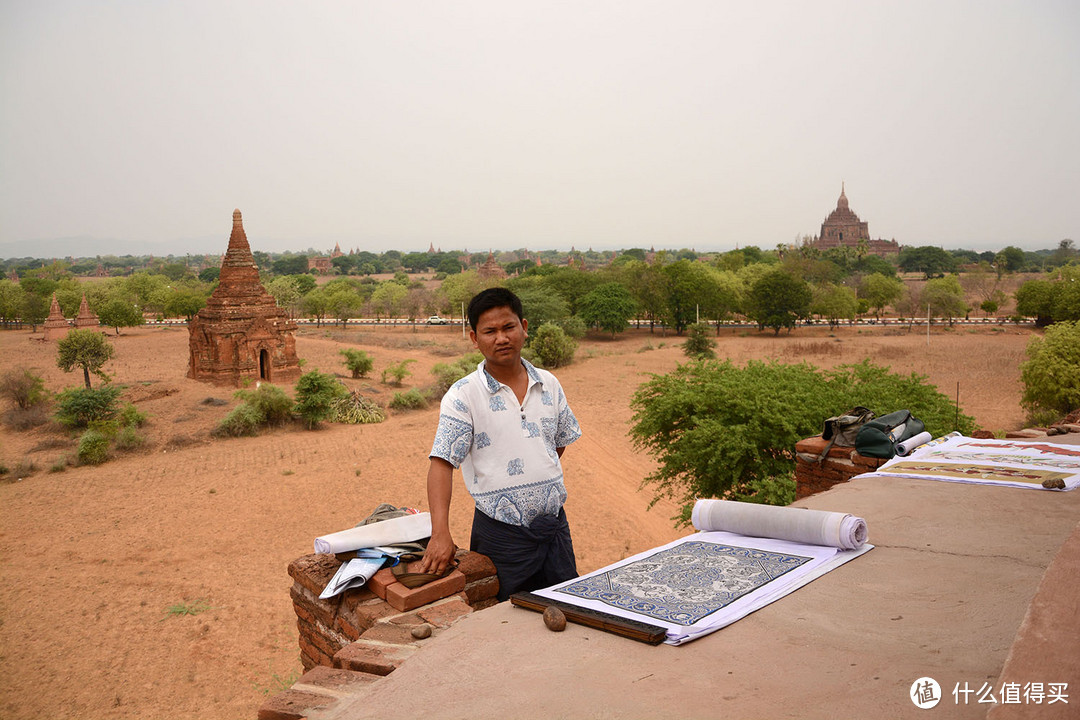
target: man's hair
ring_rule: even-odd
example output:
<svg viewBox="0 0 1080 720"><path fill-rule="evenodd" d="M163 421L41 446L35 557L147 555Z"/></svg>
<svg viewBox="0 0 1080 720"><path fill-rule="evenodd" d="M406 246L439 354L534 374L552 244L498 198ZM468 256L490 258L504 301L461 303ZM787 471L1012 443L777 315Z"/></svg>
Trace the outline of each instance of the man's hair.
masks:
<svg viewBox="0 0 1080 720"><path fill-rule="evenodd" d="M480 292L470 300L467 311L468 320L473 331L475 331L481 315L488 310L501 307L508 307L517 315L519 319L523 319L523 307L520 299L511 291L502 287L493 287Z"/></svg>

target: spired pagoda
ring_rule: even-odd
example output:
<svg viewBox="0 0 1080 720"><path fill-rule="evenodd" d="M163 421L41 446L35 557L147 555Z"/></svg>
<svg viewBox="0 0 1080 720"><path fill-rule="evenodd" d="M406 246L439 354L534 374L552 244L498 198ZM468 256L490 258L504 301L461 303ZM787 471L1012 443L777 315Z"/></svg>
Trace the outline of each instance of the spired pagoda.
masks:
<svg viewBox="0 0 1080 720"><path fill-rule="evenodd" d="M240 386L245 379L282 383L294 382L300 375L300 365L295 350L295 323L263 287L242 224L241 212L237 208L233 214L233 225L227 251L222 261L218 285L204 307L189 324L189 341L190 355L188 377L221 385Z"/></svg>
<svg viewBox="0 0 1080 720"><path fill-rule="evenodd" d="M79 311L74 323L75 329L93 329L99 327L100 323L99 317L89 309L87 299L84 292L80 305Z"/></svg>
<svg viewBox="0 0 1080 720"><path fill-rule="evenodd" d="M44 324L43 330L44 334L44 340L48 341L65 337L72 328L71 324L64 316L61 311L55 292L52 297L50 311L49 315Z"/></svg>

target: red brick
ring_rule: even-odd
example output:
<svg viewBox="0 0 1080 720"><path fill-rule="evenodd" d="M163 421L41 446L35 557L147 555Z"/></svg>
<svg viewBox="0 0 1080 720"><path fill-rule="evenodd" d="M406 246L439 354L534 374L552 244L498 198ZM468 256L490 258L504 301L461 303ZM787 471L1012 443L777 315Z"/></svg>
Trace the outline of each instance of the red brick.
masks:
<svg viewBox="0 0 1080 720"><path fill-rule="evenodd" d="M875 469L881 465L886 460L864 456L858 453L852 453L851 460L854 465L863 468L870 468Z"/></svg>
<svg viewBox="0 0 1080 720"><path fill-rule="evenodd" d="M318 648L307 641L305 637L301 636L298 641L301 652L301 660L306 658L310 660L312 665L320 665L333 666L333 655L328 655Z"/></svg>
<svg viewBox="0 0 1080 720"><path fill-rule="evenodd" d="M465 590L469 605L474 605L478 602L494 597L498 594L499 584L497 577L494 576L490 577L486 577L480 580L466 585Z"/></svg>
<svg viewBox="0 0 1080 720"><path fill-rule="evenodd" d="M335 619L334 628L351 641L357 640L362 632L352 621L353 617L351 613L341 612Z"/></svg>
<svg viewBox="0 0 1080 720"><path fill-rule="evenodd" d="M308 671L294 684L293 688L305 692L318 692L318 688L331 691L328 695L332 696L336 693L347 693L354 694L363 690L381 677L367 673L340 669L320 665Z"/></svg>
<svg viewBox="0 0 1080 720"><path fill-rule="evenodd" d="M333 555L325 554L309 554L296 559L289 564L288 573L294 580L317 596L322 592L341 564Z"/></svg>
<svg viewBox="0 0 1080 720"><path fill-rule="evenodd" d="M357 605L361 603L376 599L377 597L366 584L365 586L348 590L341 595L341 607L349 611L354 610Z"/></svg>
<svg viewBox="0 0 1080 720"><path fill-rule="evenodd" d="M418 587L410 589L399 583L388 586L386 601L393 607L402 612L406 612L461 591L465 588L465 576L458 570L454 570L446 576Z"/></svg>
<svg viewBox="0 0 1080 720"><path fill-rule="evenodd" d="M420 626L421 622L409 625L389 623L377 623L377 624L362 634L361 639L383 643L396 644L415 644L416 640L411 634L413 628Z"/></svg>
<svg viewBox="0 0 1080 720"><path fill-rule="evenodd" d="M420 608L417 612L424 621L440 628L448 627L460 618L473 612L472 607L460 598L455 597L446 601Z"/></svg>
<svg viewBox="0 0 1080 720"><path fill-rule="evenodd" d="M466 579L466 583L473 583L482 579L496 575L496 570L494 565L490 559L485 555L479 553L466 551L461 553L457 557L459 563L458 570L464 574Z"/></svg>
<svg viewBox="0 0 1080 720"><path fill-rule="evenodd" d="M494 597L484 600L480 601L473 605L474 612L476 612L498 604L498 599Z"/></svg>
<svg viewBox="0 0 1080 720"><path fill-rule="evenodd" d="M328 627L333 625L334 618L337 613L337 602L330 603L318 599L317 595L312 594L305 588L295 583L290 587L290 595L294 603L302 606L322 623Z"/></svg>
<svg viewBox="0 0 1080 720"><path fill-rule="evenodd" d="M397 583L397 579L392 573L391 568L385 568L380 570L368 581L367 586L377 597L386 600L386 590L388 586Z"/></svg>
<svg viewBox="0 0 1080 720"><path fill-rule="evenodd" d="M316 621L314 615L305 607L294 600L293 603L294 611L298 618L302 619L309 623L313 623Z"/></svg>
<svg viewBox="0 0 1080 720"><path fill-rule="evenodd" d="M412 612L407 613L402 613L395 616L386 618L385 622L397 625L415 626L424 622L420 617L418 613Z"/></svg>
<svg viewBox="0 0 1080 720"><path fill-rule="evenodd" d="M336 700L325 695L293 690L287 690L268 699L258 710L258 720L301 720L309 715L309 710L326 708L333 704Z"/></svg>
<svg viewBox="0 0 1080 720"><path fill-rule="evenodd" d="M323 632L321 626L298 619L298 627L301 638L306 638L309 643L320 650L324 654L332 657L344 644L328 634Z"/></svg>
<svg viewBox="0 0 1080 720"><path fill-rule="evenodd" d="M357 606L355 610L350 614L350 620L356 620L352 623L361 633L374 625L376 621L383 618L397 613L396 610L383 600L371 600Z"/></svg>
<svg viewBox="0 0 1080 720"><path fill-rule="evenodd" d="M802 439L795 446L796 451L818 456L823 452L829 442L818 436ZM850 447L839 446L834 444L829 451L829 457L845 457L851 452L852 448Z"/></svg>
<svg viewBox="0 0 1080 720"><path fill-rule="evenodd" d="M385 676L394 670L417 650L415 646L377 643L362 640L349 644L334 655L334 666L340 669L352 670Z"/></svg>

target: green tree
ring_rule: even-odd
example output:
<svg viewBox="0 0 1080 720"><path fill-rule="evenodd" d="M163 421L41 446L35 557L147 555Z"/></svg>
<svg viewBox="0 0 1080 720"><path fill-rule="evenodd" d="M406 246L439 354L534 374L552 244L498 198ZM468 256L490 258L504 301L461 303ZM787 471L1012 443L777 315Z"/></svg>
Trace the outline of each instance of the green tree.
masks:
<svg viewBox="0 0 1080 720"><path fill-rule="evenodd" d="M387 317L391 318L397 315L408 291L406 286L394 281L387 281L380 284L373 293L370 301L377 318Z"/></svg>
<svg viewBox="0 0 1080 720"><path fill-rule="evenodd" d="M1023 250L1014 246L1009 246L998 252L995 257L995 261L999 274L1004 273L1010 274L1022 270L1025 264L1025 255Z"/></svg>
<svg viewBox="0 0 1080 720"><path fill-rule="evenodd" d="M756 281L752 287L747 300L747 315L758 324L759 329L772 328L777 336L781 328L793 329L798 320L809 316L812 294L809 285L800 278L796 278L781 270L773 270Z"/></svg>
<svg viewBox="0 0 1080 720"><path fill-rule="evenodd" d="M956 261L953 255L939 247L931 246L903 248L899 257L899 268L906 272L922 272L927 279L956 271Z"/></svg>
<svg viewBox="0 0 1080 720"><path fill-rule="evenodd" d="M120 327L134 327L144 324L145 320L142 314L134 303L120 297L114 297L105 302L98 310L98 314L101 324L114 327L115 333L118 337Z"/></svg>
<svg viewBox="0 0 1080 720"><path fill-rule="evenodd" d="M1064 416L1080 408L1080 321L1072 322L1057 322L1048 327L1043 338L1033 337L1029 343L1027 350L1028 359L1021 364L1021 376L1024 386L1021 404L1028 411L1030 420L1039 424L1057 422Z"/></svg>
<svg viewBox="0 0 1080 720"><path fill-rule="evenodd" d="M198 274L199 280L206 283L213 283L218 281L220 277L220 267L210 267L202 269Z"/></svg>
<svg viewBox="0 0 1080 720"><path fill-rule="evenodd" d="M715 349L716 341L711 338L708 325L704 323L696 323L688 326L687 339L683 346L684 355L692 358L703 360L715 358Z"/></svg>
<svg viewBox="0 0 1080 720"><path fill-rule="evenodd" d="M935 316L946 317L951 325L954 319L967 313L968 308L964 300L964 292L956 276L948 276L943 278L936 278L927 281L922 293L922 301L924 305L929 304L931 313Z"/></svg>
<svg viewBox="0 0 1080 720"><path fill-rule="evenodd" d="M5 324L14 323L21 318L25 293L19 284L14 283L6 279L0 279L0 320Z"/></svg>
<svg viewBox="0 0 1080 720"><path fill-rule="evenodd" d="M277 276L265 285L267 291L275 300L277 305L288 312L290 316L294 316L300 305L301 294L295 278L300 276Z"/></svg>
<svg viewBox="0 0 1080 720"><path fill-rule="evenodd" d="M335 402L340 398L348 395L347 389L333 375L321 373L315 369L300 376L295 386L295 392L296 404L293 409L307 425L309 429L314 429L319 422L331 416Z"/></svg>
<svg viewBox="0 0 1080 720"><path fill-rule="evenodd" d="M1045 327L1053 321L1055 297L1055 284L1048 280L1031 280L1022 284L1015 294L1017 302L1017 313L1023 316L1036 318L1036 326Z"/></svg>
<svg viewBox="0 0 1080 720"><path fill-rule="evenodd" d="M66 372L71 372L76 366L83 370L86 388L91 388L90 373L96 374L108 383L109 376L102 371L102 365L114 356L114 348L100 332L90 329L74 329L57 342L57 366Z"/></svg>
<svg viewBox="0 0 1080 720"><path fill-rule="evenodd" d="M189 321L205 306L207 298L203 293L193 289L181 287L174 290L169 296L162 309L168 317L184 317Z"/></svg>
<svg viewBox="0 0 1080 720"><path fill-rule="evenodd" d="M569 365L572 361L578 344L564 332L561 327L552 323L545 323L534 332L529 350L539 364L546 368L554 368Z"/></svg>
<svg viewBox="0 0 1080 720"><path fill-rule="evenodd" d="M851 320L855 317L858 307L855 293L851 288L827 283L813 289L811 311L826 319L832 328L837 327L841 320Z"/></svg>
<svg viewBox="0 0 1080 720"><path fill-rule="evenodd" d="M345 358L344 363L346 368L350 370L354 379L365 377L373 368L373 360L367 352L357 349L350 348L338 351Z"/></svg>
<svg viewBox="0 0 1080 720"><path fill-rule="evenodd" d="M272 270L274 274L281 275L294 275L307 273L308 269L308 259L306 255L286 255L272 262Z"/></svg>
<svg viewBox="0 0 1080 720"><path fill-rule="evenodd" d="M301 305L306 316L315 318L317 322L317 327L321 327L321 321L333 312L333 305L331 299L331 294L324 288L319 288L310 292L302 298Z"/></svg>
<svg viewBox="0 0 1080 720"><path fill-rule="evenodd" d="M866 362L821 371L805 363L795 365L751 361L741 368L728 361L689 363L666 375L657 375L639 387L631 404L634 413L631 434L635 445L653 454L659 468L645 479L656 488L656 498L669 497L689 507L697 497L725 497L730 491L750 495L778 480L790 484L795 464L793 449L797 441L820 432L822 420L846 408L863 405L880 414L900 408L910 409L935 436L955 429L968 434L975 428L973 418L957 412L951 400L926 382L925 376L893 374L889 369Z"/></svg>
<svg viewBox="0 0 1080 720"><path fill-rule="evenodd" d="M617 333L624 332L637 311L637 304L630 292L621 283L611 282L598 286L583 297L580 303L580 316L585 323L595 325L605 332L610 332L613 338Z"/></svg>
<svg viewBox="0 0 1080 720"><path fill-rule="evenodd" d="M866 299L869 305L874 311L875 316L879 318L886 306L896 303L903 295L904 285L899 279L878 273L873 273L863 277L859 287L858 296Z"/></svg>

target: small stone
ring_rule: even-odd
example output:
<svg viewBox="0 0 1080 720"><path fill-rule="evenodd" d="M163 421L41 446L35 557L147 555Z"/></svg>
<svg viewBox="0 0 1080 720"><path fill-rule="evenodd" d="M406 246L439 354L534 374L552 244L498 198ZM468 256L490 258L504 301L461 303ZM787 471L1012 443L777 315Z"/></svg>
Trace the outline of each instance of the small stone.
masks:
<svg viewBox="0 0 1080 720"><path fill-rule="evenodd" d="M543 620L548 629L554 632L560 632L564 630L566 626L566 618L564 613L557 607L553 605L547 607L543 613Z"/></svg>
<svg viewBox="0 0 1080 720"><path fill-rule="evenodd" d="M1061 478L1050 478L1042 482L1042 487L1049 489L1064 489L1066 486L1064 480Z"/></svg>
<svg viewBox="0 0 1080 720"><path fill-rule="evenodd" d="M412 628L411 633L412 637L419 639L425 639L431 636L432 632L432 628L431 625L425 623Z"/></svg>

